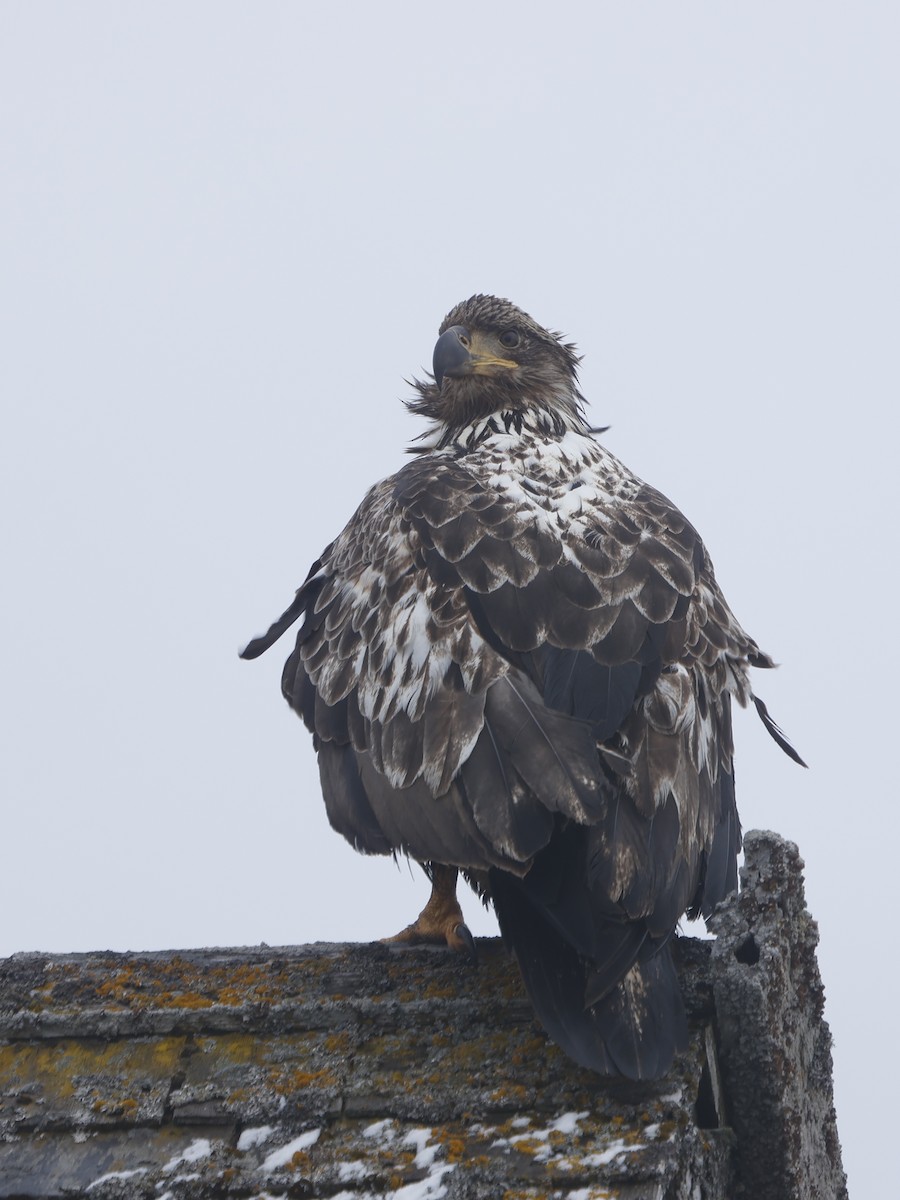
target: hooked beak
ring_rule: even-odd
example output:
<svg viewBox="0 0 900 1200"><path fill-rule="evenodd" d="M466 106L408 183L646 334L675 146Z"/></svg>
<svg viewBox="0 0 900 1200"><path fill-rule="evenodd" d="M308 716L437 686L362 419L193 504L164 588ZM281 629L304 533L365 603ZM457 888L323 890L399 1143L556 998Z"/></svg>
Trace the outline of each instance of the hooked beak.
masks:
<svg viewBox="0 0 900 1200"><path fill-rule="evenodd" d="M496 375L502 371L515 369L519 364L498 354L493 337L478 333L472 334L466 327L457 325L449 328L440 336L434 348L433 363L433 372L436 384L440 389L444 376L457 377L474 374Z"/></svg>

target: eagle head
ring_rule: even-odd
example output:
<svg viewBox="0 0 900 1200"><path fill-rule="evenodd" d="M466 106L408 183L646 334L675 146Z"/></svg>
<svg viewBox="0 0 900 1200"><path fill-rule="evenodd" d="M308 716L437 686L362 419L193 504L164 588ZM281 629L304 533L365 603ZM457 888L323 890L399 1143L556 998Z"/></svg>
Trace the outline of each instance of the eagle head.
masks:
<svg viewBox="0 0 900 1200"><path fill-rule="evenodd" d="M539 421L583 427L582 398L577 387L577 368L580 360L573 345L563 342L560 335L545 329L507 299L478 294L455 306L442 321L433 357L433 382L414 381L420 397L409 404L410 409L436 421L437 445L444 445L469 426L498 414L504 416L507 429L514 420L520 425L523 416L531 412Z"/></svg>

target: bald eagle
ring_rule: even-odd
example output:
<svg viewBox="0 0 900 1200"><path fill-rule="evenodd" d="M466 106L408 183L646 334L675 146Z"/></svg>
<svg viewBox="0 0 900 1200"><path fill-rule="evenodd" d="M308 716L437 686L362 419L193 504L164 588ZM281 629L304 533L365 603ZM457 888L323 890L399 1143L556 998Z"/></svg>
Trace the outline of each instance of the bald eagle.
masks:
<svg viewBox="0 0 900 1200"><path fill-rule="evenodd" d="M681 915L705 916L736 887L740 829L735 803L730 702L753 703L778 744L801 761L750 688L748 668L773 666L726 605L699 533L669 500L634 475L599 443L584 416L575 349L505 299L478 294L454 308L440 326L431 380L414 382L418 395L407 407L431 421L408 465L370 489L349 523L312 566L289 609L241 654L255 659L301 617L302 625L283 673L282 693L313 734L327 814L333 827L365 854L405 854L426 867L433 893L418 920L390 941L438 941L461 951L473 945L455 895L458 870L495 908L502 934L512 947L537 1016L550 1036L577 1062L602 1074L649 1080L664 1075L687 1037L685 1012L670 950Z"/></svg>

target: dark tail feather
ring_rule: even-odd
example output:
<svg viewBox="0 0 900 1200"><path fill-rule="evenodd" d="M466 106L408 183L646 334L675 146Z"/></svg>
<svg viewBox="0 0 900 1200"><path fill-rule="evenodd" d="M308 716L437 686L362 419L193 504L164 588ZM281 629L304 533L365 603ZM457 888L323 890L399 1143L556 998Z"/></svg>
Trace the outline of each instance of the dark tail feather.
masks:
<svg viewBox="0 0 900 1200"><path fill-rule="evenodd" d="M636 963L604 1002L593 1010L609 1051L621 1074L632 1080L658 1080L668 1072L676 1052L686 1048L688 1040L687 1019L669 944L667 943Z"/></svg>
<svg viewBox="0 0 900 1200"><path fill-rule="evenodd" d="M784 733L770 716L766 706L760 698L754 695L753 700L758 713L768 732L785 753L794 761L804 767L808 767L792 745Z"/></svg>
<svg viewBox="0 0 900 1200"><path fill-rule="evenodd" d="M704 918L709 917L718 903L738 888L737 858L742 846L740 823L735 802L734 783L734 773L721 767L718 784L719 814L710 848L703 854L700 885L687 911L688 918L694 919L702 913Z"/></svg>
<svg viewBox="0 0 900 1200"><path fill-rule="evenodd" d="M491 893L503 935L513 946L534 1011L550 1037L577 1063L600 1074L639 1080L656 1080L667 1073L676 1052L687 1044L687 1025L680 989L668 945L658 947L639 937L634 952L640 952L619 982L594 1004L586 1007L586 993L595 964L581 956L532 904L522 883L497 870L491 872Z"/></svg>
<svg viewBox="0 0 900 1200"><path fill-rule="evenodd" d="M239 653L240 658L250 660L257 658L276 642L296 621L305 610L309 598L306 587L301 587L298 591L293 602L285 611L270 627L266 633L251 640Z"/></svg>

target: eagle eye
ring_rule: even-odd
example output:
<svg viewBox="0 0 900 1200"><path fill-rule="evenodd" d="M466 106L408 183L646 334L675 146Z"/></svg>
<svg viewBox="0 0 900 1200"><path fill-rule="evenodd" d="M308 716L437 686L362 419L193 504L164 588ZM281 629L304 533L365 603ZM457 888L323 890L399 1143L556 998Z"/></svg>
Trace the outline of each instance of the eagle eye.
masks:
<svg viewBox="0 0 900 1200"><path fill-rule="evenodd" d="M516 329L508 329L500 335L499 340L502 345L506 348L512 349L517 347L520 343L520 335Z"/></svg>

